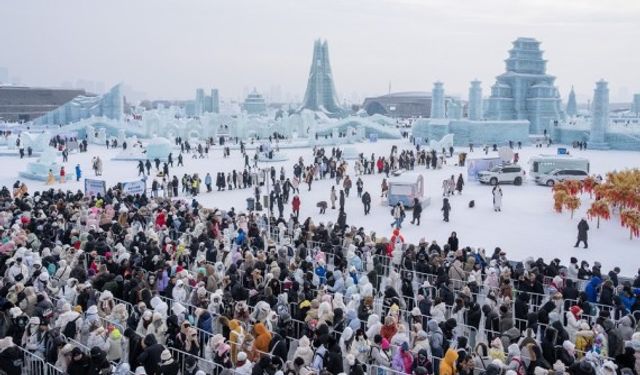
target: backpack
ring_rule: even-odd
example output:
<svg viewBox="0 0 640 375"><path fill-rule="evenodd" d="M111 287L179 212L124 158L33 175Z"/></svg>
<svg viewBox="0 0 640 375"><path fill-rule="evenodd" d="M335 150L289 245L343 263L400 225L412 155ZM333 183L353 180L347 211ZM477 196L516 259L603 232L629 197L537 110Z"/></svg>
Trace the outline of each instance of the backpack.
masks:
<svg viewBox="0 0 640 375"><path fill-rule="evenodd" d="M77 326L76 321L80 318L79 314L74 320L67 322L62 332L62 334L66 337L71 339L75 339L77 334Z"/></svg>

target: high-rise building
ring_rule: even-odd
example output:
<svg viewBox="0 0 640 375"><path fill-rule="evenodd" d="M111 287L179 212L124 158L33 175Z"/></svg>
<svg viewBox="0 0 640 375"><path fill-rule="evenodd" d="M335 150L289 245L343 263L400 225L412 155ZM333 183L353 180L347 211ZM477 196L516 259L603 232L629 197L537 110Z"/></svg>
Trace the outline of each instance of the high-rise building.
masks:
<svg viewBox="0 0 640 375"><path fill-rule="evenodd" d="M491 90L488 109L485 117L492 120L530 120L530 134L541 134L546 130L550 131L553 122L562 118L561 100L557 88L553 85L556 77L546 74L546 61L542 57L543 51L539 49L540 42L532 38L519 38L513 42L513 47L509 52L509 56L506 60L506 72L498 76L494 85Z"/></svg>
<svg viewBox="0 0 640 375"><path fill-rule="evenodd" d="M568 98L568 100L566 108L566 114L571 117L575 117L577 114L577 105L576 98L574 90L574 88L572 85Z"/></svg>
<svg viewBox="0 0 640 375"><path fill-rule="evenodd" d="M328 115L335 117L343 114L343 110L340 106L338 97L335 88L329 58L328 45L326 41L316 40L314 44L313 56L306 90L304 100L300 109L305 109L323 112Z"/></svg>
<svg viewBox="0 0 640 375"><path fill-rule="evenodd" d="M632 108L632 112L633 112L637 115L635 116L640 116L640 93L636 93L638 94L634 94Z"/></svg>
<svg viewBox="0 0 640 375"><path fill-rule="evenodd" d="M218 89L212 89L211 92L211 110L210 112L216 113L220 113L219 93Z"/></svg>
<svg viewBox="0 0 640 375"><path fill-rule="evenodd" d="M205 98L204 89L200 88L196 90L195 105L194 111L195 115L195 116L199 116L203 114L205 111Z"/></svg>

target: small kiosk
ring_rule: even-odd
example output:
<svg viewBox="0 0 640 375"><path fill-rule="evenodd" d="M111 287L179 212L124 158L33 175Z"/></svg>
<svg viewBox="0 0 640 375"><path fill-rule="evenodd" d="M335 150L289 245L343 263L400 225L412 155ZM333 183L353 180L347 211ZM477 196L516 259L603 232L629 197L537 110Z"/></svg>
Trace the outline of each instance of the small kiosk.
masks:
<svg viewBox="0 0 640 375"><path fill-rule="evenodd" d="M430 198L424 196L424 179L421 173L405 173L390 179L389 182L388 205L393 206L400 202L406 207L409 208L413 207L414 203L414 198L417 198L424 206L428 206L430 203Z"/></svg>

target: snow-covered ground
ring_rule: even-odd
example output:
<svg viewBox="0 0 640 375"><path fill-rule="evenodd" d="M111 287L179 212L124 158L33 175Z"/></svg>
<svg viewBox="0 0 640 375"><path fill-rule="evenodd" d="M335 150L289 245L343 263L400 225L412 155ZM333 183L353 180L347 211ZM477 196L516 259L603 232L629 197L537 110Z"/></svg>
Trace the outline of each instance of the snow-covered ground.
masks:
<svg viewBox="0 0 640 375"><path fill-rule="evenodd" d="M608 222L601 222L600 229L596 229L596 222L590 222L589 249L574 248L577 232L577 223L590 205L588 195L583 196L583 204L571 220L569 212L560 214L554 213L551 189L528 181L522 186L503 185L503 209L500 213L493 212L491 188L474 181L467 181L466 168L450 165L440 170L428 170L421 166L416 169L424 175L426 194L433 202L423 210L421 226L410 225L410 211L401 231L408 241L416 242L422 238L444 244L452 231L457 231L461 246L483 247L490 255L497 246L505 250L509 258L522 260L527 257L542 257L547 261L557 256L566 264L572 256L589 261L600 261L607 272L615 265L620 266L624 275L635 276L639 266L640 239L629 240L629 231L620 226L617 214ZM364 191L369 191L373 199L371 214L364 216L361 202L356 193L353 169L348 170L354 186L350 197L346 201L347 223L376 232L379 237L391 237L390 210L380 199L380 187L383 175L363 175ZM91 159L95 154L103 158L104 168L103 177L109 186L119 182L133 181L137 179L136 161L111 161L120 150L107 149L103 146L89 145L89 153L71 154L65 166L71 181L75 165L79 163L86 177L93 177ZM198 173L203 180L207 171L214 177L220 171L242 170L244 162L239 150L232 150L230 158L222 159L222 150L214 149L208 159L191 159L190 155L185 155L185 167L171 169L171 175L175 174L180 178L185 173ZM617 151L580 151L571 149L571 154L590 158L592 173L604 175L609 170L640 167L640 153ZM329 190L334 180L321 180L313 183L311 192L307 192L306 185L301 185L301 217L311 216L315 222L336 222L338 211L329 209L325 215L319 215L315 204L320 200L329 201ZM207 207L235 208L239 212L246 208L246 198L252 196L252 189L202 193L197 199ZM457 177L461 172L464 176L466 184L462 195L450 198L452 209L449 223L443 222L441 212L442 180L453 175ZM3 166L0 170L0 184L10 187L15 181L19 171L26 169L26 164L36 158L19 160L15 157L0 157ZM368 157L389 154L392 145L398 145L401 150L413 147L405 140L358 144L353 146ZM307 165L311 159L311 148L280 150L290 157L288 161L273 163L277 170L283 165L289 177L292 173L292 166L301 156ZM551 154L556 152L555 147L542 150L529 147L519 150L521 163L528 170L527 162L531 156L542 153ZM31 191L49 188L39 181L26 181ZM64 184L65 189L83 189L83 182L74 182ZM481 150L477 149L468 158L485 156ZM475 208L468 208L469 200L475 200ZM290 206L285 206L285 215L290 214ZM265 162L260 166L271 166Z"/></svg>

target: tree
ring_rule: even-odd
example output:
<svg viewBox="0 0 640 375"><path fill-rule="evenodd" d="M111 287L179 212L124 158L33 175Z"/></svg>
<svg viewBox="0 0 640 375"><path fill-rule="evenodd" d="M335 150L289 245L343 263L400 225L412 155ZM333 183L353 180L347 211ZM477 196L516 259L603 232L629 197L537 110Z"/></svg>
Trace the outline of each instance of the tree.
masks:
<svg viewBox="0 0 640 375"><path fill-rule="evenodd" d="M564 205L567 209L571 210L571 218L573 218L574 211L580 207L581 203L580 198L576 196L569 196L564 199Z"/></svg>
<svg viewBox="0 0 640 375"><path fill-rule="evenodd" d="M630 232L630 239L633 239L633 237L640 237L640 211L637 209L625 209L620 213L621 222L622 226L629 228Z"/></svg>
<svg viewBox="0 0 640 375"><path fill-rule="evenodd" d="M590 198L592 198L592 193L593 193L596 186L598 185L596 180L593 176L589 176L582 181L583 190L587 193L589 194Z"/></svg>
<svg viewBox="0 0 640 375"><path fill-rule="evenodd" d="M587 214L590 219L597 218L597 228L599 228L600 220L602 218L606 220L610 220L610 214L611 214L608 202L605 200L597 200L592 203L590 208L587 210Z"/></svg>
<svg viewBox="0 0 640 375"><path fill-rule="evenodd" d="M562 213L562 209L564 205L564 202L569 195L568 194L565 190L559 190L554 193L553 199L554 197L554 208L556 212L561 213Z"/></svg>

